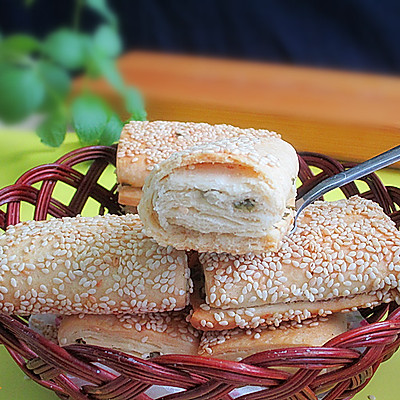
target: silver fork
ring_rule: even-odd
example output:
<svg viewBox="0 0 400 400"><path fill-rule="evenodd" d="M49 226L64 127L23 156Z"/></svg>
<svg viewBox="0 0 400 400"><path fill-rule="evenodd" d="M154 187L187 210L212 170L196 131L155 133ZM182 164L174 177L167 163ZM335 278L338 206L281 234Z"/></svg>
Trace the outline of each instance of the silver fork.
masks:
<svg viewBox="0 0 400 400"><path fill-rule="evenodd" d="M400 160L400 145L395 147L356 166L326 179L318 184L301 198L296 201L296 213L293 227L289 234L291 234L297 229L297 220L300 214L305 208L323 195L336 188L338 188L352 181L363 177L373 172L386 167Z"/></svg>

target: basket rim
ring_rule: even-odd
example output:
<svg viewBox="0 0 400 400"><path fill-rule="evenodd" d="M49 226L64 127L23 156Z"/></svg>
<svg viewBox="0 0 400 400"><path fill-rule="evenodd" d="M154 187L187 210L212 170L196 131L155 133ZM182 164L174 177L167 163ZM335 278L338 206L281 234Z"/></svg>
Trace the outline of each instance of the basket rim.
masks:
<svg viewBox="0 0 400 400"><path fill-rule="evenodd" d="M216 386L213 390L221 390L221 399L229 399L228 392L229 383L235 376L236 383L255 382L251 378L265 376L266 382L274 387L270 393L281 392L276 382L280 381L297 382L301 390L315 389L329 385L329 379L325 375L317 376L323 367L352 364L362 354L354 349L362 346L368 349L363 361L375 370L377 363L390 357L400 344L400 307L388 303L373 315L369 324L349 331L332 339L323 346L315 347L284 348L264 351L248 357L240 362L205 358L200 356L164 355L151 360L144 360L116 350L90 345L72 345L65 347L58 346L33 331L16 318L0 314L0 337L10 337L6 347L16 362L39 383L63 395L67 394L84 399L91 389L84 394L79 388L61 378L40 379L33 371L38 368L30 369L39 356L51 366L50 370L62 370L42 349L46 348L71 365L81 379L89 378L92 385L103 386L110 385L118 377L106 369L94 366L93 362L104 359L110 362L114 359L119 361L123 360L129 366L133 363L135 367L148 372L162 371L164 377L148 378L144 382L146 387L162 382L166 384L175 382L190 391L194 384L201 385L215 378L215 367L221 373L222 368L225 376L225 387ZM72 168L77 164L86 161L89 154L94 157L115 165L115 146L89 146L69 152L54 162L37 166L26 172L13 184L0 189L0 206L4 195L8 199L20 196L23 201L34 202L46 196L47 192L33 191L31 185L45 178L49 180L43 186L51 191L57 179L67 178L72 174L78 179L84 180L85 176ZM380 195L379 202L396 223L400 225L400 188L383 184L374 172L363 179L372 189L366 193L366 197ZM310 152L299 152L300 164L304 166L299 179L304 183L313 178L318 182L328 175L325 170L316 175L311 172L309 165L313 166L318 158L332 165L328 173L334 174L353 165L349 163L342 164L328 156ZM299 376L274 370L273 360L279 358L286 366L302 368L305 372ZM351 183L343 188L344 195L349 196L360 193L355 184ZM68 211L54 200L47 203L51 212L54 208L63 212ZM339 370L336 377L339 383L347 382L348 375ZM139 398L145 399L144 387L136 388ZM378 321L388 310L390 314L385 321ZM351 392L348 386L341 391L338 395ZM7 203L17 208L17 200L12 200ZM366 384L374 372L362 384ZM5 218L2 226L8 225ZM24 358L29 360L24 367ZM46 217L39 213L35 217ZM372 339L362 340L368 335ZM27 341L33 348L25 346ZM108 199L115 202L115 196ZM104 198L109 196L103 192ZM128 377L133 378L124 370ZM325 360L332 360L330 364ZM94 175L91 180L96 180ZM395 195L395 201L391 198Z"/></svg>

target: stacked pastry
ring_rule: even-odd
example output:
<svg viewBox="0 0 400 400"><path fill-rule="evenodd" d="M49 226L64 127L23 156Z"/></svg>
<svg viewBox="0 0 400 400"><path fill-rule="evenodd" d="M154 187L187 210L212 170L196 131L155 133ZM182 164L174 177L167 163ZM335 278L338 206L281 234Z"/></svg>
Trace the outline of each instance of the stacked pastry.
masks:
<svg viewBox="0 0 400 400"><path fill-rule="evenodd" d="M285 320L302 327L302 321L320 317L327 326L322 331L339 333L343 327L343 318L331 313L352 311L399 299L397 287L400 281L400 235L394 224L377 204L358 197L331 203L317 202L304 212L294 235L286 235L291 227L295 192L294 184L298 169L296 152L278 136L269 132L243 132L235 135L201 143L174 153L154 166L145 181L138 210L146 230L159 244L172 246L178 249L200 251L199 260L204 277L204 287L199 287L192 297L193 313L190 320L193 326L205 332L202 341L202 352L207 355L213 348L213 354L224 357L224 350L218 351L215 346L235 342L234 347L260 350L259 346L249 345L248 338L264 338L261 348L271 348L274 340L267 325L285 329ZM284 343L307 343L300 337L318 337L320 345L325 341L321 334L300 329ZM254 333L251 329L262 329Z"/></svg>
<svg viewBox="0 0 400 400"><path fill-rule="evenodd" d="M254 250L278 249L282 238L291 225L294 213L295 181L298 170L297 155L293 148L275 133L264 130L241 129L225 125L213 126L205 124L154 122L132 122L125 127L118 147L117 166L120 202L130 207L136 207L141 199L141 219L147 221L145 234L155 239L159 245L179 251L186 250L227 250L233 253ZM193 354L194 343L198 345L199 332L192 327L182 313L168 320L175 322L176 330L164 322L160 326L153 320L166 321L158 312L139 316L125 315L121 318L117 316L89 316L64 318L59 331L60 344L79 342L105 345L143 356L171 352L171 348L158 349L157 342L166 344L171 334L175 338L184 336L189 347L182 346L174 352ZM149 190L143 192L157 195L142 198L142 189L146 176ZM152 332L161 330L164 338L154 338ZM117 331L119 339L117 343L111 337ZM148 177L151 170L156 174ZM150 341L153 352L148 348Z"/></svg>
<svg viewBox="0 0 400 400"><path fill-rule="evenodd" d="M107 346L145 357L159 354L184 352L190 354L197 353L199 333L185 320L188 314L187 307L192 286L186 253L170 247L160 246L144 233L142 223L137 215L129 214L121 216L115 215L53 219L45 221L28 221L9 227L0 238L0 312L31 316L30 326L53 341L58 328L59 343L63 345L79 342ZM56 324L55 314L61 316L61 322Z"/></svg>
<svg viewBox="0 0 400 400"><path fill-rule="evenodd" d="M145 179L157 164L166 159L174 153L191 148L196 145L214 142L221 140L246 136L257 137L279 137L276 133L265 130L242 129L228 125L211 125L203 123L156 121L152 122L132 121L124 126L118 146L117 161L117 176L119 184L119 202L124 205L135 210L140 200Z"/></svg>
<svg viewBox="0 0 400 400"><path fill-rule="evenodd" d="M398 293L400 278L400 236L394 224L376 203L357 197L332 203L316 202L302 214L295 234L288 235L294 217L295 182L298 171L297 152L274 132L217 125L171 122L133 122L125 126L118 149L117 168L120 201L134 211L138 205L140 218L134 214L68 218L26 222L10 227L0 239L0 312L30 315L51 313L62 316L58 336L60 344L83 343L106 346L146 358L165 353L197 354L237 360L257 352L280 346L321 345L346 329L345 312L394 300L400 300ZM194 293L190 270L195 281Z"/></svg>
<svg viewBox="0 0 400 400"><path fill-rule="evenodd" d="M357 197L335 202L317 202L307 208L300 218L298 228L293 235L284 237L280 251L257 254L250 253L240 256L223 253L203 253L199 257L205 276L204 299L198 294L194 304L194 311L191 321L194 326L208 330L218 330L238 327L253 328L266 324L278 325L285 320L301 321L314 316L325 316L340 311L345 312L364 307L372 307L380 303L400 300L398 290L400 279L400 235L394 224L376 203Z"/></svg>

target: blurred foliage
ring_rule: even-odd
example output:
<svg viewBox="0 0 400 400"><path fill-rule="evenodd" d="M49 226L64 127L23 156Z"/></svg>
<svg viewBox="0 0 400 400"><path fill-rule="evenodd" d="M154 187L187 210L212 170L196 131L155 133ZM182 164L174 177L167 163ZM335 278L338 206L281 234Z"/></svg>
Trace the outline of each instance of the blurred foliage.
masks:
<svg viewBox="0 0 400 400"><path fill-rule="evenodd" d="M121 53L123 45L118 32L118 20L108 5L106 0L76 0L74 16L71 28L61 28L51 33L42 40L25 34L16 34L5 37L0 34L0 119L6 123L18 123L33 114L40 114L43 118L36 131L42 142L50 146L57 147L63 143L68 126L75 131L82 145L91 145L96 144L109 145L118 140L123 124L120 118L105 101L97 96L85 85L81 93L71 96L71 78L77 75L83 76L84 82L101 77L105 78L121 97L132 120L146 120L146 114L140 93L134 88L126 86L116 66L116 59ZM82 7L87 7L100 16L102 22L92 34L82 32L78 29ZM25 6L32 6L35 0L24 0Z"/></svg>

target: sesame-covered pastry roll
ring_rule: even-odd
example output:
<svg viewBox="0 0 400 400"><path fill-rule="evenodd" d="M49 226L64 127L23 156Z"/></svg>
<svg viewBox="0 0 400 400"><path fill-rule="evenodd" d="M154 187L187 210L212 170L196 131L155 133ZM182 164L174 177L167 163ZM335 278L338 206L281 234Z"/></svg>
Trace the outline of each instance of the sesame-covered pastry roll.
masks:
<svg viewBox="0 0 400 400"><path fill-rule="evenodd" d="M186 150L172 154L168 159L158 164L146 180L138 210L147 232L161 245L171 245L178 249L191 249L203 252L225 252L233 254L243 254L251 251L259 253L268 250L277 250L280 246L282 238L292 226L296 191L295 183L298 171L298 157L292 146L282 140L278 136L268 133L263 136L259 134L226 139L215 142L198 145Z"/></svg>
<svg viewBox="0 0 400 400"><path fill-rule="evenodd" d="M307 208L299 219L298 228L293 234L284 238L280 251L255 255L251 253L240 256L233 256L228 254L204 253L200 255L199 260L203 267L205 280L205 300L203 304L194 301L195 311L192 318L194 326L218 330L237 326L252 327L264 324L278 324L282 321L292 319L300 320L314 316L361 307L369 307L382 303L400 299L398 289L400 281L400 233L393 222L375 202L355 196L349 199L332 202L316 202Z"/></svg>
<svg viewBox="0 0 400 400"><path fill-rule="evenodd" d="M132 121L124 126L118 145L117 158L117 167L116 171L119 184L119 202L124 205L136 207L139 203L142 193L142 187L146 178L155 165L168 158L173 153L187 149L197 144L213 142L227 138L235 138L241 136L278 136L274 133L266 130L244 129L225 124L213 125L205 123L161 121Z"/></svg>
<svg viewBox="0 0 400 400"><path fill-rule="evenodd" d="M285 347L296 347L303 346L310 347L321 346L331 339L342 333L347 331L347 320L345 314L335 314L328 317L318 317L306 320L301 323L294 321L283 323L277 327L273 326L266 326L245 330L238 328L230 330L204 332L199 347L199 355L216 358L234 361L239 361L253 354L268 350Z"/></svg>
<svg viewBox="0 0 400 400"><path fill-rule="evenodd" d="M389 302L398 295L393 291L389 291L380 301L369 295L362 295L341 297L327 301L302 302L290 303L267 304L254 307L228 308L224 307L220 308L211 307L198 299L192 298L193 311L190 321L193 326L204 331L218 331L222 329L232 329L239 327L243 329L256 328L261 326L270 325L278 326L285 321L296 321L299 323L304 320L319 316L325 317L338 312L346 313L351 311L355 311L361 308L375 307L383 302Z"/></svg>
<svg viewBox="0 0 400 400"><path fill-rule="evenodd" d="M161 247L155 241L144 234L142 224L138 216L130 214L125 216L109 215L103 216L54 219L43 221L29 221L10 226L0 238L0 312L23 314L37 314L41 313L70 314L89 313L93 314L153 312L183 309L188 301L189 287L189 273L186 254L171 247Z"/></svg>
<svg viewBox="0 0 400 400"><path fill-rule="evenodd" d="M187 313L181 312L165 312L159 313L109 315L64 316L62 320L58 332L58 342L63 346L77 343L95 345L117 350L143 358L150 358L158 355L169 354L180 354L197 355L200 335L186 320Z"/></svg>

